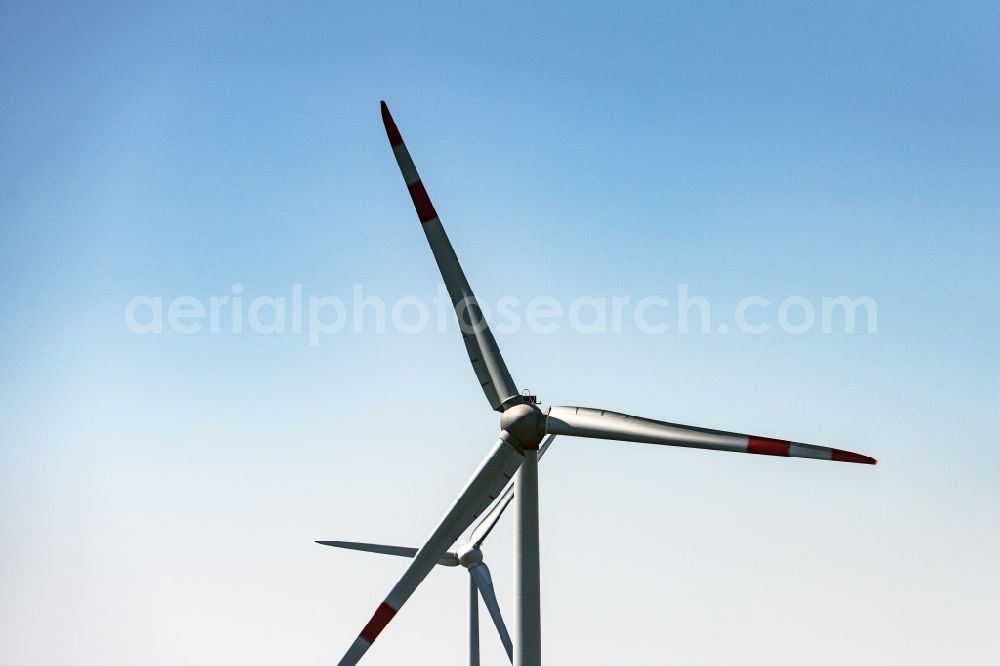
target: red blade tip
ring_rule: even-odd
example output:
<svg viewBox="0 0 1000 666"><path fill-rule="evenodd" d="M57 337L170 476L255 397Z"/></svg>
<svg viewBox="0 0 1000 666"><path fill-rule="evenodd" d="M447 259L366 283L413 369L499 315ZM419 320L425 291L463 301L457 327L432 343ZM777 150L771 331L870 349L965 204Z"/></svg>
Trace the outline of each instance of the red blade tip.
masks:
<svg viewBox="0 0 1000 666"><path fill-rule="evenodd" d="M877 464L877 459L852 452L834 449L832 455L832 460L834 461L873 465Z"/></svg>
<svg viewBox="0 0 1000 666"><path fill-rule="evenodd" d="M384 100L380 102L381 114L384 126L391 145L395 146L403 142L401 135L394 121Z"/></svg>

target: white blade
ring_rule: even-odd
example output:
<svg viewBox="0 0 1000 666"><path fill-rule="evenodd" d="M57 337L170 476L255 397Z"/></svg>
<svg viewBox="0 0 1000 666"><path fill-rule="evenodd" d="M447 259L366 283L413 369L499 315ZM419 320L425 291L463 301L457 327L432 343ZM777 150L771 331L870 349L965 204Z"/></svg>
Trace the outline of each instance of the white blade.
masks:
<svg viewBox="0 0 1000 666"><path fill-rule="evenodd" d="M505 492L475 527L470 537L471 542L477 549L481 546L500 518L514 497L514 486L512 482ZM557 435L549 435L541 445L537 454L537 459L540 460Z"/></svg>
<svg viewBox="0 0 1000 666"><path fill-rule="evenodd" d="M513 661L513 647L511 639L502 617L489 569L483 561L470 567L469 572L479 591L495 625L504 648L510 660Z"/></svg>
<svg viewBox="0 0 1000 666"><path fill-rule="evenodd" d="M478 516L500 493L522 463L523 456L508 440L507 433L501 432L500 438L470 479L452 506L430 536L416 554L405 572L380 605L340 662L340 666L351 666L357 664L383 629L395 615L441 558L447 553L448 549Z"/></svg>
<svg viewBox="0 0 1000 666"><path fill-rule="evenodd" d="M331 541L315 541L318 544L346 549L411 558L416 556L418 549L411 547L405 547L359 542ZM445 566L457 566L459 562L456 554L449 551L439 560L438 564Z"/></svg>
<svg viewBox="0 0 1000 666"><path fill-rule="evenodd" d="M468 355L480 384L494 410L502 411L510 404L521 403L520 395L501 355L498 347L459 263L458 259L423 185L408 151L384 101L380 105L383 122L399 167L456 312Z"/></svg>
<svg viewBox="0 0 1000 666"><path fill-rule="evenodd" d="M876 459L847 451L808 444L676 424L652 420L604 410L576 407L550 407L546 421L546 432L551 434L677 446L776 456L809 458L876 465Z"/></svg>

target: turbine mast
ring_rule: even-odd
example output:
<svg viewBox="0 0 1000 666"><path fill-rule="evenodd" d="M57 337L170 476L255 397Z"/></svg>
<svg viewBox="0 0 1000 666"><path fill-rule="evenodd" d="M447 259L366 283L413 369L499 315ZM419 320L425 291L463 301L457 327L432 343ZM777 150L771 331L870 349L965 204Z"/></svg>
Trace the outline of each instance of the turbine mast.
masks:
<svg viewBox="0 0 1000 666"><path fill-rule="evenodd" d="M528 453L515 477L514 578L514 666L540 666L541 662L539 518L538 511L538 457Z"/></svg>

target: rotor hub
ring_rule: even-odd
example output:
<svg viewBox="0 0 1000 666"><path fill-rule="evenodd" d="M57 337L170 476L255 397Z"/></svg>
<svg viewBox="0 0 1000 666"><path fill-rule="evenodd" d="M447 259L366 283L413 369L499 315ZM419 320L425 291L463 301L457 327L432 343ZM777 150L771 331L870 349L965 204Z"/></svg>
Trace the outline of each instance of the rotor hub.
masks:
<svg viewBox="0 0 1000 666"><path fill-rule="evenodd" d="M466 568L470 568L474 565L483 562L483 554L479 548L470 543L460 545L456 553L459 564Z"/></svg>
<svg viewBox="0 0 1000 666"><path fill-rule="evenodd" d="M522 403L511 407L501 413L501 428L505 431L514 439L517 446L523 450L537 450L545 432L545 416L536 404Z"/></svg>

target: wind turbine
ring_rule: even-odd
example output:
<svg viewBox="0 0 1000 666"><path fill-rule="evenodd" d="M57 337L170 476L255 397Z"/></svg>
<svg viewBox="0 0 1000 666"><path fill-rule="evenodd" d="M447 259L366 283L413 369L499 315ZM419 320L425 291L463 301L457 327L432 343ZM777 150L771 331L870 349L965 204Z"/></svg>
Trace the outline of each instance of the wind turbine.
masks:
<svg viewBox="0 0 1000 666"><path fill-rule="evenodd" d="M513 660L513 649L511 639L500 610L491 575L481 550L483 544L514 497L514 485L510 484L505 492L481 521L474 527L468 541L457 544L438 561L438 565L449 567L463 566L469 572L469 666L479 666L480 658L478 608L478 595L481 595L490 614L509 659ZM317 541L316 543L339 548L414 558L417 552L417 548L358 542L334 541ZM540 460L556 436L550 434L539 450L536 458Z"/></svg>
<svg viewBox="0 0 1000 666"><path fill-rule="evenodd" d="M340 661L341 666L357 664L383 630L449 548L516 475L514 574L514 666L539 666L541 662L537 451L544 435L561 435L786 457L797 457L876 465L874 458L843 450L796 442L663 422L605 410L568 406L552 406L543 411L533 396L522 396L518 391L394 121L384 101L380 110L388 138L425 234L456 311L466 349L476 375L491 407L500 413L500 432L497 440L450 507ZM515 257L503 255L505 265Z"/></svg>

